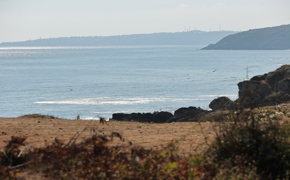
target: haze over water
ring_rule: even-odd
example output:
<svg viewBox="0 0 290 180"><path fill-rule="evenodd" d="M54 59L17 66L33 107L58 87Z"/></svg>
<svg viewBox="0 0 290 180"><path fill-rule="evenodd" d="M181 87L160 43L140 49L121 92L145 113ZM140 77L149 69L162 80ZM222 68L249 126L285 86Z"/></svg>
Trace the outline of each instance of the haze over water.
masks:
<svg viewBox="0 0 290 180"><path fill-rule="evenodd" d="M135 112L174 111L181 107L198 106L207 109L210 102L219 96L227 96L234 101L238 96L238 90L237 83L246 79L246 66L250 67L249 77L260 74L268 73L289 62L290 58L290 51L205 51L197 50L205 46L122 46L116 47L109 46L105 47L78 47L12 48L0 48L0 77L1 81L0 94L0 117L15 117L27 114L36 113L52 115L62 118L74 119L79 113L82 119L97 119L97 116L104 116L110 118L113 113L121 112L128 113Z"/></svg>

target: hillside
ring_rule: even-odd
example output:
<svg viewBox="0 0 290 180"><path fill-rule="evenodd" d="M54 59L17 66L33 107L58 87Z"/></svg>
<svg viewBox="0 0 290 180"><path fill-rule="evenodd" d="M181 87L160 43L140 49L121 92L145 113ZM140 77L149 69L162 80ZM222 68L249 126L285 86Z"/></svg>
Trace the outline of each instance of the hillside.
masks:
<svg viewBox="0 0 290 180"><path fill-rule="evenodd" d="M290 48L290 25L283 25L281 26L264 28L251 30L230 35L224 38L215 44L211 44L203 49L204 50L289 50Z"/></svg>
<svg viewBox="0 0 290 180"><path fill-rule="evenodd" d="M4 42L0 44L0 47L17 47L48 46L96 46L119 45L203 45L213 43L215 43L226 36L236 33L235 31L219 31L211 32L197 31L169 33L140 34L128 35L112 36L76 37L66 37L43 39L31 40L19 42Z"/></svg>

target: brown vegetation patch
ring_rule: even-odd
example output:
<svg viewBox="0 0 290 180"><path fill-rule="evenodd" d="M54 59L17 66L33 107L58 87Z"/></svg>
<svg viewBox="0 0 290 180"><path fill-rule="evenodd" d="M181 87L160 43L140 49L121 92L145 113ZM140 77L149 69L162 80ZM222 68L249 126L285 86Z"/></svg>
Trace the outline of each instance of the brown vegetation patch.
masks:
<svg viewBox="0 0 290 180"><path fill-rule="evenodd" d="M48 115L36 114L27 114L29 115L25 115L18 117L21 118L34 118L49 119L59 119L56 117Z"/></svg>

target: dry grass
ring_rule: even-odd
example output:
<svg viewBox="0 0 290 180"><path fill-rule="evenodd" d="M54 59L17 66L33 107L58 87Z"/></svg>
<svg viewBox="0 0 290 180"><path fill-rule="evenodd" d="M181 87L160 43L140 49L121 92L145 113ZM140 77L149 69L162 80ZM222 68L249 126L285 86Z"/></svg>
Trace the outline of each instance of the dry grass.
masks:
<svg viewBox="0 0 290 180"><path fill-rule="evenodd" d="M170 179L175 179L181 175L188 178L197 177L203 179L210 179L215 176L218 179L260 179L261 177L256 173L255 164L245 166L244 162L248 157L242 154L229 158L223 154L218 155L220 158L215 157L215 152L223 152L224 144L217 145L226 137L232 138L232 132L237 132L237 130L231 131L231 125L233 125L234 119L240 118L244 120L250 118L258 121L257 125L274 121L283 126L274 126L280 128L289 123L289 105L274 106L254 109L248 114L248 109L243 113L232 111L224 111L212 113L204 117L201 123L191 122L156 124L114 121L107 122L57 119L48 118L47 116L25 116L17 118L0 118L1 125L0 130L0 145L9 157L13 154L14 160L7 160L3 154L2 161L2 168L15 167L14 174L19 172L17 176L26 179L50 179L64 177L68 176L73 177L67 169L79 167L84 169L83 165L75 164L71 167L67 162L71 162L80 161L79 157L86 161L82 162L85 165L91 157L100 158L97 152L101 152L106 154L103 160L109 162L108 167L113 166L126 160L127 166L117 166L122 169L126 167L128 172L132 173L136 179L138 173L142 172L145 177L149 178L151 174L157 177L166 177ZM113 179L132 176L125 174L120 174L120 169L115 169L113 174L106 174L113 177ZM86 177L94 174L88 168L83 175L79 170L74 169L76 177ZM162 173L149 166L144 173L143 164L148 161L152 162L151 166L161 167ZM242 128L248 123L240 123L238 130ZM42 157L38 165L34 159ZM237 134L237 138L243 137L245 133ZM234 146L230 146L230 149L226 148L226 151L232 151ZM33 162L34 166L24 164L28 162ZM16 158L20 153L24 159ZM55 161L50 157L54 157L62 161ZM16 167L17 163L24 167ZM91 168L92 171L97 172L97 169ZM133 154L137 159L131 159ZM92 160L96 167L98 163ZM41 169L35 170L39 165ZM141 157L145 160L138 161ZM97 179L95 178L84 178L87 179ZM175 176L170 176L171 172ZM10 137L15 135L14 139ZM52 155L47 157L48 153ZM100 177L104 175L101 172ZM245 147L242 143L241 147ZM31 169L24 169L27 167Z"/></svg>
<svg viewBox="0 0 290 180"><path fill-rule="evenodd" d="M82 132L82 133L77 140L78 143L90 137L94 134L110 135L113 132L119 132L125 140L132 142L134 146L150 147L157 149L168 144L173 140L181 140L179 143L179 151L182 153L197 153L193 150L200 144L204 142L204 135L208 136L210 140L213 140L215 135L214 131L215 123L204 122L200 124L196 122L183 122L177 123L155 124L132 122L109 121L105 124L102 124L97 121L71 120L61 119L27 118L18 117L20 118L0 118L1 127L0 128L0 147L6 146L4 141L9 140L11 136L20 136L27 137L26 141L33 147L43 147L47 144L53 143L56 137L66 143L78 132ZM115 139L108 145L113 146L121 146L125 148L129 147L130 143L124 143ZM203 148L198 148L198 152L199 154ZM204 134L200 131L202 126Z"/></svg>

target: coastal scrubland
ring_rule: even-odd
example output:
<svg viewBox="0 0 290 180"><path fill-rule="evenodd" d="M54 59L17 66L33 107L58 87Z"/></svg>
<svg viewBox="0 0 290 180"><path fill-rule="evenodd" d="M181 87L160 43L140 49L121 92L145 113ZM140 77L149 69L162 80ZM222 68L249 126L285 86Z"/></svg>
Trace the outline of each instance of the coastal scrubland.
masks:
<svg viewBox="0 0 290 180"><path fill-rule="evenodd" d="M159 124L121 121L91 121L58 119L52 116L34 115L29 115L16 118L1 118L0 145L2 149L0 156L0 175L2 179L111 179L288 179L290 166L289 162L290 154L289 145L290 129L290 104L280 104L280 105L256 108L240 109L214 112L202 117L202 122L180 122Z"/></svg>

